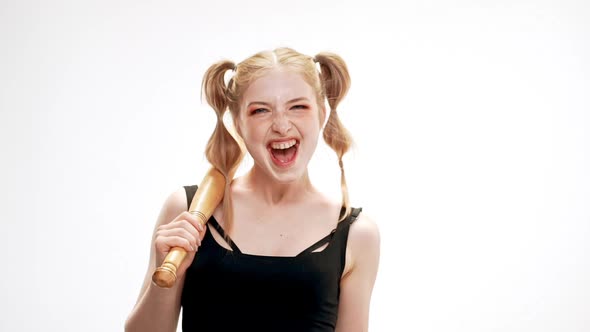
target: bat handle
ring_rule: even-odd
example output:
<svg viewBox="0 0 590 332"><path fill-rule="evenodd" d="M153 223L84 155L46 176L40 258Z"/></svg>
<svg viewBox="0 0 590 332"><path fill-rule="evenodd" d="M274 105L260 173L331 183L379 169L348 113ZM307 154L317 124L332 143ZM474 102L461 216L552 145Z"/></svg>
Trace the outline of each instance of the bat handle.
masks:
<svg viewBox="0 0 590 332"><path fill-rule="evenodd" d="M170 250L161 266L157 268L152 277L152 281L160 287L165 288L171 288L175 283L177 278L176 274L177 270L184 259L187 253L184 249L179 247L175 247Z"/></svg>
<svg viewBox="0 0 590 332"><path fill-rule="evenodd" d="M180 247L175 247L170 250L161 266L156 269L152 276L152 281L161 288L172 288L176 282L177 277L176 273L187 254L186 250ZM191 211L190 213L197 217L202 226L206 224L206 216L202 213L198 211Z"/></svg>

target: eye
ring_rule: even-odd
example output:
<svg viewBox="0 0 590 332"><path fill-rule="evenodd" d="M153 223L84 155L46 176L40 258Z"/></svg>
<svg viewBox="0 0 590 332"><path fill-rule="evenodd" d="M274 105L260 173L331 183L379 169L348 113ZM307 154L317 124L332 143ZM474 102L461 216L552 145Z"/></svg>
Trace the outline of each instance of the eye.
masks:
<svg viewBox="0 0 590 332"><path fill-rule="evenodd" d="M264 113L268 111L267 109L262 108L258 108L256 109L252 109L254 110L250 111L250 114L253 115Z"/></svg>
<svg viewBox="0 0 590 332"><path fill-rule="evenodd" d="M296 105L291 108L298 109L306 109L309 107L306 105Z"/></svg>

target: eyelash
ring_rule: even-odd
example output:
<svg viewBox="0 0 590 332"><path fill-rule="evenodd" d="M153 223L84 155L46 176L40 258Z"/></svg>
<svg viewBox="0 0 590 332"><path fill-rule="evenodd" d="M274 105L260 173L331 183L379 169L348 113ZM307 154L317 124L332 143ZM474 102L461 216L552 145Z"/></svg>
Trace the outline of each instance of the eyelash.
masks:
<svg viewBox="0 0 590 332"><path fill-rule="evenodd" d="M263 108L258 108L251 111L250 114L254 115L260 113L262 113L257 111L267 111L267 109ZM306 105L295 105L291 108L303 109L307 109L309 107Z"/></svg>
<svg viewBox="0 0 590 332"><path fill-rule="evenodd" d="M258 114L260 112L258 112L259 110L266 111L266 109L262 108L257 108L259 109L255 109L250 112L252 115Z"/></svg>

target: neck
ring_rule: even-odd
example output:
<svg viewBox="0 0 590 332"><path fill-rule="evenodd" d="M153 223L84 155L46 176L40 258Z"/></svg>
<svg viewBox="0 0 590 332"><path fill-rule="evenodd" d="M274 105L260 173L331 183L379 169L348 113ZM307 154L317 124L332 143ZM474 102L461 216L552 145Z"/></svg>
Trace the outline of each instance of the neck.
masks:
<svg viewBox="0 0 590 332"><path fill-rule="evenodd" d="M246 187L253 191L256 196L269 206L274 206L284 204L288 204L300 201L309 194L316 192L309 178L307 170L305 172L299 179L286 183L277 182L266 174L258 169L254 166L248 173L244 175L243 180Z"/></svg>

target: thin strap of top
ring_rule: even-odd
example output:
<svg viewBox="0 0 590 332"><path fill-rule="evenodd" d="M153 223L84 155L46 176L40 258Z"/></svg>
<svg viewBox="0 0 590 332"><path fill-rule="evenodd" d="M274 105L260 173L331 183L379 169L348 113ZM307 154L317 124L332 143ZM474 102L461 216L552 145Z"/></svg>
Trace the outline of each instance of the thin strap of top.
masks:
<svg viewBox="0 0 590 332"><path fill-rule="evenodd" d="M331 241L334 235L339 228L347 223L349 225L353 223L358 217L362 209L363 208L353 208L350 216L338 224L337 228L333 229L330 233L303 251L296 256L300 256L312 252L317 249L321 247L327 243Z"/></svg>
<svg viewBox="0 0 590 332"><path fill-rule="evenodd" d="M232 239L228 236L226 236L226 234L224 230L219 224L213 216L211 216L211 217L208 222L208 223L212 225L219 234L225 239L230 240L226 242L228 242L232 249L235 253L241 253L240 249L237 246Z"/></svg>

